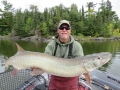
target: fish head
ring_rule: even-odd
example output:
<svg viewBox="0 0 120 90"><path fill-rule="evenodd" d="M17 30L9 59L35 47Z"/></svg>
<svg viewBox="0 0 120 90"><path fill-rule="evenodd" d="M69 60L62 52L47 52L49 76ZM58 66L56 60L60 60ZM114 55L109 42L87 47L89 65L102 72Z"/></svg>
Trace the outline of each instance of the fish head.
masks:
<svg viewBox="0 0 120 90"><path fill-rule="evenodd" d="M86 56L87 57L83 62L83 66L87 71L91 71L95 69L100 67L105 64L112 58L112 54L108 52L101 52L103 53L95 54L94 54Z"/></svg>
<svg viewBox="0 0 120 90"><path fill-rule="evenodd" d="M93 59L93 65L96 67L100 67L105 64L112 58L112 54L108 52L103 52L98 54L94 54L92 55L96 57Z"/></svg>

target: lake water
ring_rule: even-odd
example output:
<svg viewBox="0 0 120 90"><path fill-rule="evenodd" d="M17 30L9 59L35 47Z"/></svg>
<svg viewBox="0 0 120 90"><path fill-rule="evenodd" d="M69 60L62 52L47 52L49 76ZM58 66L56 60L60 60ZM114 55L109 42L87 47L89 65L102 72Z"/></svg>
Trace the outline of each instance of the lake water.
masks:
<svg viewBox="0 0 120 90"><path fill-rule="evenodd" d="M120 69L119 71L120 67L120 41L88 41L90 42L86 41L88 42L80 42L83 47L84 53L85 55L90 54L104 52L108 52L112 53L112 58L108 63L104 65L100 68L99 69L99 70L107 72L115 76L120 78ZM43 42L37 41L27 41L15 40L17 41L9 40L0 40L0 51L1 55L0 55L2 58L2 55L6 55L4 56L9 57L15 54L17 50L15 43L17 43L26 50L38 52L44 52L46 45L48 44ZM1 59L0 63L1 61L0 68L0 73L4 71L5 67L4 66L4 60L2 61Z"/></svg>

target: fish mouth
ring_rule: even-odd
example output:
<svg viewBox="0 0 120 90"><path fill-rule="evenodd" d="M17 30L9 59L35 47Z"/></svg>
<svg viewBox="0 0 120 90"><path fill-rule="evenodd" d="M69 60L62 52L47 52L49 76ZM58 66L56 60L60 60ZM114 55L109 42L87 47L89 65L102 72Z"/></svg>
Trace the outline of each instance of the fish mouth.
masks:
<svg viewBox="0 0 120 90"><path fill-rule="evenodd" d="M103 62L101 62L101 65L103 65L107 63L109 60L110 62L111 57L112 59L112 54L110 54L110 55L104 58Z"/></svg>

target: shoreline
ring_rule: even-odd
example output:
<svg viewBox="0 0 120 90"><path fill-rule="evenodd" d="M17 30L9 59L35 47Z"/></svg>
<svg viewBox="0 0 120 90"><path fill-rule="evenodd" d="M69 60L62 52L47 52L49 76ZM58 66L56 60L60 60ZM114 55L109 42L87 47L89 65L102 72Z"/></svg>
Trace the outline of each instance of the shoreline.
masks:
<svg viewBox="0 0 120 90"><path fill-rule="evenodd" d="M54 36L49 37L45 38L40 36L33 36L22 38L19 36L11 36L13 37L5 36L0 36L0 40L21 40L30 41L34 40L39 41L49 42L53 40L54 40ZM113 40L119 41L120 39L120 37L112 37L108 38L100 37L93 37L85 38L77 36L72 36L74 37L76 41L110 41L108 40L113 41L111 40L115 41Z"/></svg>

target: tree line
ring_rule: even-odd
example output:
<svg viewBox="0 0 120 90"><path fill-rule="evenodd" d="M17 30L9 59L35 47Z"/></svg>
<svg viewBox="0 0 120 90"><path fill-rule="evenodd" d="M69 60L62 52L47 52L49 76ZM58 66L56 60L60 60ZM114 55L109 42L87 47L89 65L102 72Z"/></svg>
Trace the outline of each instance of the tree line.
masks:
<svg viewBox="0 0 120 90"><path fill-rule="evenodd" d="M87 1L86 6L84 9L84 6L81 6L81 9L78 10L78 8L76 4L72 4L70 7L66 7L62 4L58 5L60 6L56 6L49 8L45 8L43 12L40 12L37 6L33 5L30 5L30 8L23 11L22 11L21 7L20 9L14 9L12 4L8 2L6 1L8 0L4 0L1 2L4 6L4 7L3 11L0 7L0 35L13 35L25 37L27 36L38 35L44 36L55 35L57 30L57 26L60 20L65 19L70 21L72 28L72 34L77 36L78 35L91 36L100 37L100 36L104 37L119 36L120 34L120 21L115 11L112 11L112 5L110 1L108 0L106 1L102 0L99 4L97 11L94 10L96 5L98 5L92 2L88 2ZM85 10L86 7L87 8L86 12Z"/></svg>

